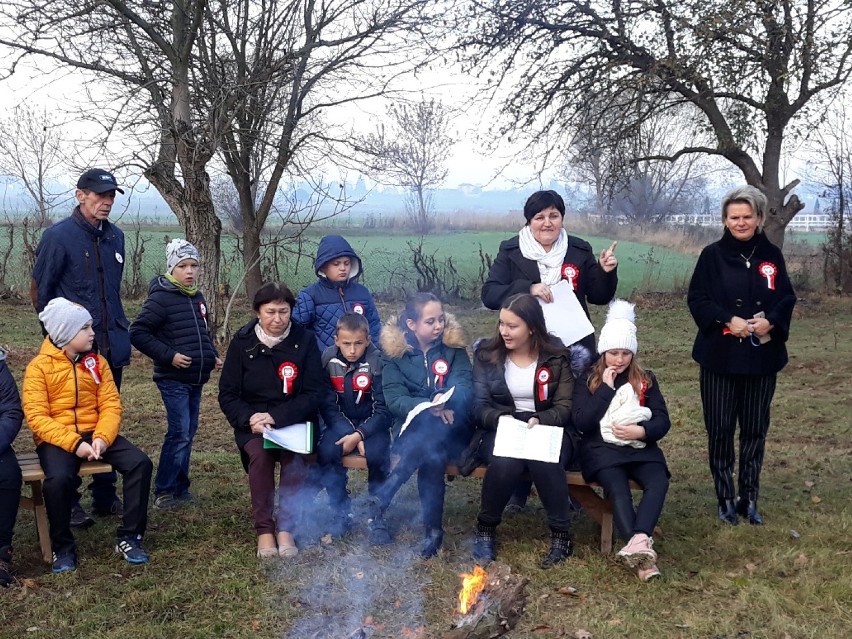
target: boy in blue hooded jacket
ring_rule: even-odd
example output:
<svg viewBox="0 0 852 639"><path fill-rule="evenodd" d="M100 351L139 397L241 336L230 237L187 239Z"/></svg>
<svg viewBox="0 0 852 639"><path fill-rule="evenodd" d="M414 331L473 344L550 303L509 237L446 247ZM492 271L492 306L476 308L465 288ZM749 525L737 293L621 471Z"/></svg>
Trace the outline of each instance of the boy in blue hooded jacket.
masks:
<svg viewBox="0 0 852 639"><path fill-rule="evenodd" d="M315 333L321 353L330 346L334 345L338 319L348 311L366 316L369 324L371 341L377 345L381 330L381 321L370 291L356 279L364 272L361 260L344 237L337 235L329 235L321 238L314 265L318 281L302 289L297 298L292 314L292 320Z"/></svg>

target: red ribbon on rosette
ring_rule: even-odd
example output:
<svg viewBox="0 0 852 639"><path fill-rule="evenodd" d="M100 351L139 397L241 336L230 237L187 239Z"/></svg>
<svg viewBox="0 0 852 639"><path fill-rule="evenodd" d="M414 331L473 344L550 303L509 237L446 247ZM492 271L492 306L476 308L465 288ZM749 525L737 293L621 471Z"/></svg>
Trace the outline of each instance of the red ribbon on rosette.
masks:
<svg viewBox="0 0 852 639"><path fill-rule="evenodd" d="M640 406L645 406L645 397L648 386L647 380L643 379L640 385L639 402Z"/></svg>
<svg viewBox="0 0 852 639"><path fill-rule="evenodd" d="M778 270L776 266L770 262L763 262L758 266L758 271L762 276L766 278L769 290L775 290L775 277L777 274Z"/></svg>
<svg viewBox="0 0 852 639"><path fill-rule="evenodd" d="M82 364L83 368L89 372L95 383L99 385L101 382L101 376L99 368L99 361L97 355L90 353L83 357Z"/></svg>
<svg viewBox="0 0 852 639"><path fill-rule="evenodd" d="M356 404L359 404L363 397L363 394L371 390L372 382L371 376L365 372L358 372L353 377L353 387L358 391L356 397Z"/></svg>
<svg viewBox="0 0 852 639"><path fill-rule="evenodd" d="M573 288L576 292L578 286L579 268L575 265L571 263L567 263L563 265L561 272L563 279L567 279Z"/></svg>
<svg viewBox="0 0 852 639"><path fill-rule="evenodd" d="M283 382L283 394L290 394L293 389L293 384L298 374L298 368L294 363L288 362L284 362L279 366L278 373Z"/></svg>
<svg viewBox="0 0 852 639"><path fill-rule="evenodd" d="M541 367L536 373L536 379L538 387L538 398L541 403L548 399L548 384L552 377L551 371L546 367Z"/></svg>
<svg viewBox="0 0 852 639"><path fill-rule="evenodd" d="M440 389L444 387L444 379L449 371L449 363L444 359L438 359L433 362L432 371L435 375L435 386Z"/></svg>

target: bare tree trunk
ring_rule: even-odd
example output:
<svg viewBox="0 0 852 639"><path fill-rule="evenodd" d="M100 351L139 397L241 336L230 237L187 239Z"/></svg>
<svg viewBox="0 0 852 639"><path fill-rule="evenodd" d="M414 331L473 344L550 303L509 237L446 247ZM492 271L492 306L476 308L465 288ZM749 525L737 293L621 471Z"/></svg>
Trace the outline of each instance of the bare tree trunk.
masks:
<svg viewBox="0 0 852 639"><path fill-rule="evenodd" d="M255 293L263 284L263 279L261 262L259 258L262 249L261 234L262 230L257 228L256 218L253 216L250 218L244 216L243 245L243 264L245 271L245 284L246 294L249 299L252 299Z"/></svg>

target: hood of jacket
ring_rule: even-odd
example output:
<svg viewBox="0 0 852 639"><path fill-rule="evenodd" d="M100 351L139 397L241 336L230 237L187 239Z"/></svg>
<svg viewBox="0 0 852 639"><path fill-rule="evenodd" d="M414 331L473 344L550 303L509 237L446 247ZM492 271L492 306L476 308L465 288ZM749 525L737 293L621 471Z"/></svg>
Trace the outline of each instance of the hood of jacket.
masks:
<svg viewBox="0 0 852 639"><path fill-rule="evenodd" d="M397 325L398 315L388 320L382 328L380 343L381 349L389 358L396 359L407 353L412 352L417 348L408 338L406 333ZM444 333L442 339L443 344L452 348L466 348L467 342L464 330L452 314L447 313Z"/></svg>
<svg viewBox="0 0 852 639"><path fill-rule="evenodd" d="M176 286L163 275L156 276L149 282L148 293L150 295L155 292L159 291L176 292L183 294Z"/></svg>
<svg viewBox="0 0 852 639"><path fill-rule="evenodd" d="M6 350L2 348L0 348L0 361L2 361L6 359L8 354Z"/></svg>
<svg viewBox="0 0 852 639"><path fill-rule="evenodd" d="M335 259L343 257L349 257L351 261L351 268L348 283L354 280L363 273L361 261L346 239L338 235L329 235L322 238L318 246L314 267L316 274L321 281L326 281L326 275L319 270L327 263Z"/></svg>

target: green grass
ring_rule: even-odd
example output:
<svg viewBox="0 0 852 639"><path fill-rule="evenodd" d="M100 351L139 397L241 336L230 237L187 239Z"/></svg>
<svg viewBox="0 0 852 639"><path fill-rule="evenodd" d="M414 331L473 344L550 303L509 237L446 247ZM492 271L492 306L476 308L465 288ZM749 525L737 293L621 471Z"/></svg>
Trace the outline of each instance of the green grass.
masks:
<svg viewBox="0 0 852 639"><path fill-rule="evenodd" d="M557 570L543 571L537 566L549 540L542 510L507 517L499 529L499 558L529 580L527 610L511 638L570 637L580 628L599 638L817 638L849 636L852 625L852 552L852 489L849 405L852 387L846 364L852 356L852 308L847 300L803 300L797 305L790 343L791 362L779 378L762 481L761 508L766 525L729 527L717 522L697 386L697 367L689 358L694 329L681 297L656 295L638 298L640 357L658 375L674 424L663 444L674 476L656 544L664 579L644 585L611 558L599 554L594 524L581 515L575 521L576 556ZM460 573L471 569L470 544L481 481L459 478L446 489L446 547L439 558L425 563L415 557L419 512L415 487L406 485L389 512L389 522L397 531L397 546L372 550L364 539L364 473L353 473L351 484L359 527L343 542L311 545L294 560L261 567L255 558L247 485L230 430L216 406L214 383L205 387L202 423L193 453L192 475L199 506L170 513L151 510L146 545L153 555L150 565L133 568L111 552L115 520L100 520L94 528L77 534L82 564L75 574L54 576L40 559L31 512L21 512L16 530L14 561L23 585L0 591L0 637L146 638L197 637L344 637L366 624L371 637L440 637L453 618ZM156 459L164 430L163 410L146 360L136 357L124 376L125 434ZM11 367L18 376L40 342L30 308L3 300L1 342L12 346ZM473 337L492 331L495 317L492 312L453 308ZM15 444L19 451L33 448L26 428ZM318 518L326 516L322 497L311 507ZM578 589L575 597L559 593L566 585ZM595 308L593 319L598 326L602 311Z"/></svg>

